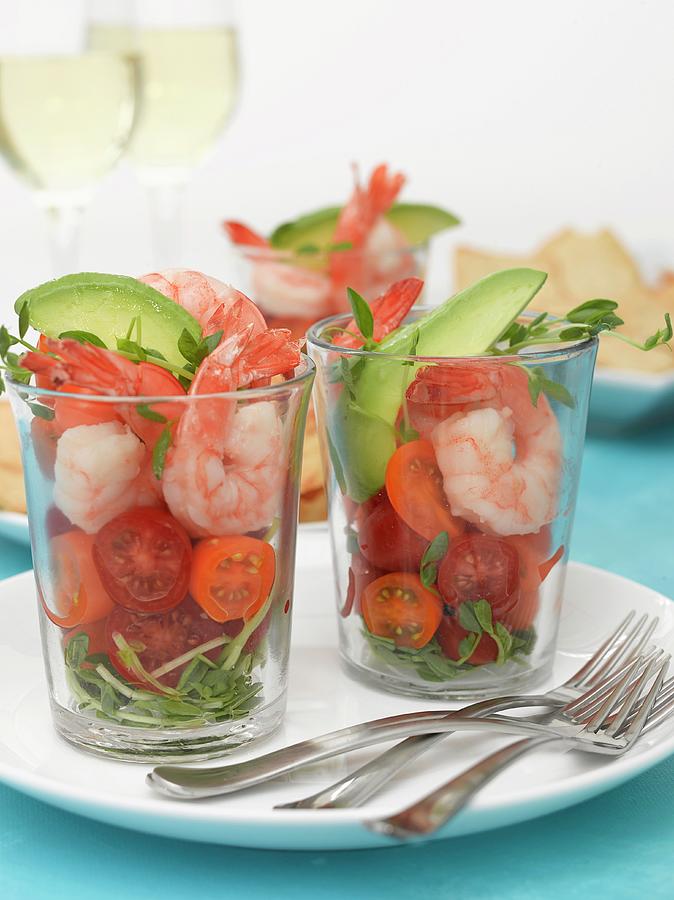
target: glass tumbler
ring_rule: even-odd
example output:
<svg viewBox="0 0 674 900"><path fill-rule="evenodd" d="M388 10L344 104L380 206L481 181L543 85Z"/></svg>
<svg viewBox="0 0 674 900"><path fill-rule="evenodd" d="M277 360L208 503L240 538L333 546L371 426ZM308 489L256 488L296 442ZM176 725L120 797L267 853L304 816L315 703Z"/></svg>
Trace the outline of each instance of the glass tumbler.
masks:
<svg viewBox="0 0 674 900"><path fill-rule="evenodd" d="M393 692L428 698L482 697L530 688L548 675L553 662L596 349L596 339L519 355L460 358L395 357L382 352L345 349L330 342L349 316L336 316L316 324L309 332L309 351L318 368L314 400L326 472L341 655L347 670L359 681Z"/></svg>
<svg viewBox="0 0 674 900"><path fill-rule="evenodd" d="M7 380L9 393L20 434L43 650L54 723L58 733L73 745L98 754L143 762L211 758L270 733L280 724L285 710L302 440L315 366L304 356L293 377L281 383L232 393L162 397L116 397L51 391Z"/></svg>

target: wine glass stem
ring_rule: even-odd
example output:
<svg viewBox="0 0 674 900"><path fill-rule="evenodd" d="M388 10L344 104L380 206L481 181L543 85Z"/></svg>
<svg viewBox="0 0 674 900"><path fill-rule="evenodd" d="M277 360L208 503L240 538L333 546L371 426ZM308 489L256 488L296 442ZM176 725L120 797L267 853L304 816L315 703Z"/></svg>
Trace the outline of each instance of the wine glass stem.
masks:
<svg viewBox="0 0 674 900"><path fill-rule="evenodd" d="M180 263L179 256L181 249L184 185L180 183L149 185L147 190L150 212L153 240L153 247L155 262L158 268L177 267Z"/></svg>
<svg viewBox="0 0 674 900"><path fill-rule="evenodd" d="M57 277L77 270L84 205L65 205L63 206L46 206L46 212L48 221L53 274Z"/></svg>

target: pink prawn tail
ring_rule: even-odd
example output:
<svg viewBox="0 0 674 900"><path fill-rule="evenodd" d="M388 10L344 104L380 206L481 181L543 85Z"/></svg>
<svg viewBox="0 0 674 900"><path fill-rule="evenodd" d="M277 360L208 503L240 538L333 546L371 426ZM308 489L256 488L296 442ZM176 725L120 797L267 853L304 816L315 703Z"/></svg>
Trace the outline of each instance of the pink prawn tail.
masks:
<svg viewBox="0 0 674 900"><path fill-rule="evenodd" d="M57 389L68 383L84 388L89 388L98 393L114 395L126 393L125 386L128 365L137 368L111 351L89 344L82 344L72 339L62 339L44 338L46 353L30 351L22 359L22 366L37 374L45 376L49 379L51 388Z"/></svg>
<svg viewBox="0 0 674 900"><path fill-rule="evenodd" d="M387 212L395 201L406 180L404 173L389 173L387 164L383 163L376 167L371 174L367 190L368 200L374 218Z"/></svg>
<svg viewBox="0 0 674 900"><path fill-rule="evenodd" d="M234 289L237 298L231 305L227 306L222 302L208 320L204 329L204 335L210 335L222 330L224 336L236 335L245 330L256 332L261 329L255 327L256 323L251 323L251 315L250 310L253 305L252 301L241 292ZM259 319L264 322L263 318L260 313Z"/></svg>
<svg viewBox="0 0 674 900"><path fill-rule="evenodd" d="M178 286L170 281L163 275L157 272L153 272L139 277L136 280L153 288L167 297L177 302L179 293Z"/></svg>
<svg viewBox="0 0 674 900"><path fill-rule="evenodd" d="M402 323L419 296L424 285L424 280L414 277L410 277L393 283L386 292L372 302L371 307L374 323L373 337L377 341L381 341ZM363 346L363 339L359 336L352 333L358 330L355 320L351 318L344 327L344 333L338 334L333 341L334 345L355 350Z"/></svg>
<svg viewBox="0 0 674 900"><path fill-rule="evenodd" d="M240 222L232 220L226 220L222 222L223 229L231 241L236 245L264 247L269 247L270 245L268 240L258 233L254 231L244 224Z"/></svg>
<svg viewBox="0 0 674 900"><path fill-rule="evenodd" d="M291 332L287 329L270 329L259 335L244 349L234 364L235 377L239 386L247 385L252 383L272 378L278 375L284 375L295 369L300 363L300 342L291 340Z"/></svg>

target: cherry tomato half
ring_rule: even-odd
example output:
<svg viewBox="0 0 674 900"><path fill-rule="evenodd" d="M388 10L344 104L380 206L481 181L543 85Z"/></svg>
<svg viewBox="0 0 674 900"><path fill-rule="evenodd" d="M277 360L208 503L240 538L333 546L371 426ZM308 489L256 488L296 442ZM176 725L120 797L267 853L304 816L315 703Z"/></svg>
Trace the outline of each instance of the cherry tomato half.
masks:
<svg viewBox="0 0 674 900"><path fill-rule="evenodd" d="M395 511L385 494L361 522L359 530L359 542L362 555L373 566L385 571L400 570L418 572L422 558L428 546L428 542L406 524Z"/></svg>
<svg viewBox="0 0 674 900"><path fill-rule="evenodd" d="M484 599L490 603L494 620L500 621L504 615L514 608L519 599L520 575L520 560L516 549L504 540L479 533L472 533L451 544L449 549L439 568L438 577L438 588L445 603L457 610L463 602Z"/></svg>
<svg viewBox="0 0 674 900"><path fill-rule="evenodd" d="M452 516L444 493L442 478L435 457L432 445L427 440L417 440L405 444L398 448L388 462L385 480L387 493L395 510L407 525L430 542L442 531L447 532L450 538L457 538L462 532L464 527L462 521Z"/></svg>
<svg viewBox="0 0 674 900"><path fill-rule="evenodd" d="M361 599L364 589L371 583L385 574L383 570L371 565L365 557L360 554L353 554L349 568L347 592L343 608L340 611L341 617L347 618L355 608L357 614L361 614Z"/></svg>
<svg viewBox="0 0 674 900"><path fill-rule="evenodd" d="M462 658L460 647L462 641L466 638L470 637L470 633L461 627L455 616L444 615L436 633L435 638L446 657L453 660L458 660ZM498 654L498 648L495 641L484 632L472 654L466 661L472 665L482 665L496 661Z"/></svg>
<svg viewBox="0 0 674 900"><path fill-rule="evenodd" d="M40 589L40 595L45 612L53 623L63 628L68 628L97 621L105 617L114 607L113 601L100 578L93 561L93 536L77 530L58 535L50 541L51 565L47 597Z"/></svg>
<svg viewBox="0 0 674 900"><path fill-rule="evenodd" d="M166 511L147 507L138 507L122 513L103 526L94 539L93 558L102 582L116 603L128 609L146 612L162 612L177 606L185 597L188 590L192 552L191 542L184 528Z"/></svg>
<svg viewBox="0 0 674 900"><path fill-rule="evenodd" d="M407 572L395 572L383 576L370 584L365 589L362 598L362 613L368 630L373 634L393 640L397 646L419 649L429 642L435 633L442 618L442 605L440 599L423 585L418 576Z"/></svg>
<svg viewBox="0 0 674 900"><path fill-rule="evenodd" d="M394 330L401 324L416 301L423 287L424 282L420 279L415 277L410 277L393 283L383 294L371 303L371 310L373 318L373 336L376 341L380 341ZM353 318L345 325L345 332L334 339L333 343L338 346L357 348L362 346L363 342L362 337L352 335L359 330Z"/></svg>
<svg viewBox="0 0 674 900"><path fill-rule="evenodd" d="M221 623L235 619L249 620L264 604L273 586L275 575L275 555L270 543L254 538L245 536L227 536L202 540L194 547L190 591L195 600L214 621Z"/></svg>
<svg viewBox="0 0 674 900"><path fill-rule="evenodd" d="M131 683L152 690L156 690L124 663L114 636L120 634L136 653L143 668L151 674L157 669L187 652L225 634L223 627L212 621L189 596L183 603L164 613L143 614L117 606L107 620L106 645L109 658L118 672ZM156 678L164 685L175 688L187 662ZM215 661L223 647L217 646L204 654Z"/></svg>

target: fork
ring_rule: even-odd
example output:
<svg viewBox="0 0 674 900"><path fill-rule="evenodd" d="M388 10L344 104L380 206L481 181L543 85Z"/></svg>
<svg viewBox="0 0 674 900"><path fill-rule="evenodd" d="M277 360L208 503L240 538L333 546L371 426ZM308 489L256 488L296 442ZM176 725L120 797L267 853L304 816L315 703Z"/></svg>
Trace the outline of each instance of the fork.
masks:
<svg viewBox="0 0 674 900"><path fill-rule="evenodd" d="M193 769L182 766L160 765L147 775L147 782L151 787L170 796L182 799L195 799L229 793L257 785L311 763L320 761L344 752L415 734L423 734L429 731L448 732L454 730L496 730L507 733L545 734L545 729L537 721L496 715L479 717L477 712L548 704L547 695L501 697L498 706L492 699L468 707L470 716L461 711L438 710L404 714L371 721L352 726L269 753L251 760L220 766ZM615 682L622 673L621 669L616 675L613 667L624 661L625 654L633 655L629 648L647 641L658 622L647 624L647 617L643 617L632 630L626 630L634 614L630 614L603 646L617 642L614 653L605 661L591 659L581 670L589 677L590 668L601 670L612 660L610 671Z"/></svg>
<svg viewBox="0 0 674 900"><path fill-rule="evenodd" d="M340 780L307 797L279 805L274 808L340 808L361 806L418 757L447 736L452 731L435 734L424 734L410 737L386 751ZM584 665L565 682L544 695L546 706L559 706L577 697L623 663L631 661L646 645L658 624L657 618L650 621L644 614L629 628L636 614L632 610L615 630L602 644ZM462 708L462 715L477 715L510 708L503 705L501 697Z"/></svg>
<svg viewBox="0 0 674 900"><path fill-rule="evenodd" d="M631 749L644 731L660 724L674 711L674 677L662 686L670 659L667 655L664 660L652 659L636 678L631 677L640 660L635 660L619 682L597 699L596 688L559 709L553 724L558 728L566 722L570 727L567 735L553 733L526 738L495 752L426 796L394 815L365 822L366 828L377 833L403 840L434 833L458 813L478 790L513 762L527 753L547 744L556 744L562 749L574 749L619 756ZM653 677L650 689L644 690ZM580 726L574 734L574 726Z"/></svg>

